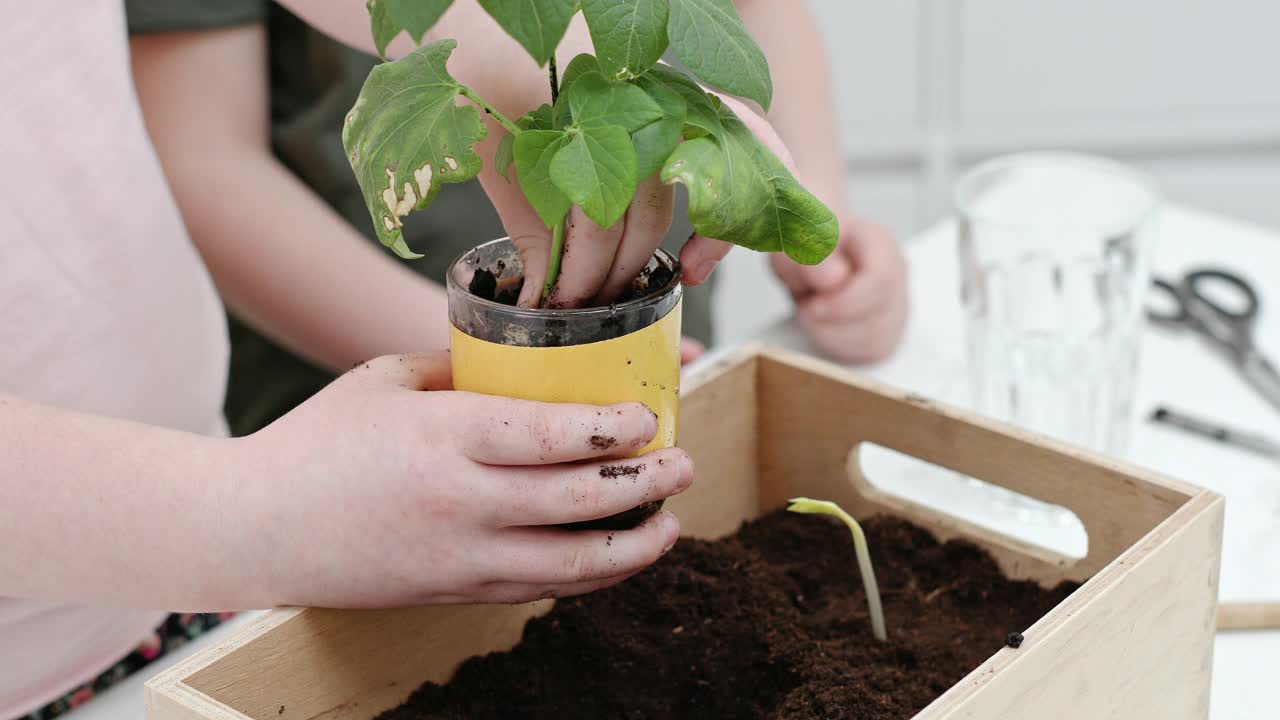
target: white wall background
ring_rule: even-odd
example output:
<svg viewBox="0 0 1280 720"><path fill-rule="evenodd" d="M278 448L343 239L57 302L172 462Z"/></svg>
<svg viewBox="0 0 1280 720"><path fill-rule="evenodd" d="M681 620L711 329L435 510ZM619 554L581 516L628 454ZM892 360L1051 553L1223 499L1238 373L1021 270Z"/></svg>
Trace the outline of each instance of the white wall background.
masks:
<svg viewBox="0 0 1280 720"><path fill-rule="evenodd" d="M819 18L831 60L850 181L850 207L891 227L903 240L947 215L951 184L966 168L989 156L1028 149L1068 149L1105 154L1151 172L1169 199L1280 228L1280 2L1262 0L807 0ZM769 277L761 255L735 251L720 272L716 311L720 342L739 341L790 313L789 300Z"/></svg>

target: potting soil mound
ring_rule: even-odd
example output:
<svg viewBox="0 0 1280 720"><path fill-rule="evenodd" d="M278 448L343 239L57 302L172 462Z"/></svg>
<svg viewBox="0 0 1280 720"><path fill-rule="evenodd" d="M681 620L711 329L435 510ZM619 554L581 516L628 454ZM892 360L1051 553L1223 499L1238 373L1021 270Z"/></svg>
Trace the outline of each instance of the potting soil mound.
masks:
<svg viewBox="0 0 1280 720"><path fill-rule="evenodd" d="M939 544L928 532L896 519L874 518L864 524L883 598L890 640L881 644L871 636L866 601L847 528L831 518L778 511L743 526L736 534L717 541L684 540L652 567L620 585L591 595L559 601L550 613L527 623L522 642L512 650L466 661L447 685L424 684L405 704L384 714L380 720L519 718L573 719L740 718L902 719L911 717L998 650L1011 632L1022 632L1077 587L1068 583L1052 590L1005 578L987 553L964 541Z"/></svg>

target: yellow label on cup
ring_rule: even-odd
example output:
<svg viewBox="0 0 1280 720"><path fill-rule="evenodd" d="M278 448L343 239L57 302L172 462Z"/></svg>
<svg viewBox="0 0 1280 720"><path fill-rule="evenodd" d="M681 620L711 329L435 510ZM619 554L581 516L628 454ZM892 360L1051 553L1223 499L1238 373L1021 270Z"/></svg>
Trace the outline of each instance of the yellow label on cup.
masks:
<svg viewBox="0 0 1280 720"><path fill-rule="evenodd" d="M666 316L648 327L621 337L599 342L565 347L522 347L503 345L476 339L451 326L451 354L454 389L535 401L604 405L632 401L644 403L657 415L659 428L656 436L641 452L676 446L679 393L681 319L682 299Z"/></svg>

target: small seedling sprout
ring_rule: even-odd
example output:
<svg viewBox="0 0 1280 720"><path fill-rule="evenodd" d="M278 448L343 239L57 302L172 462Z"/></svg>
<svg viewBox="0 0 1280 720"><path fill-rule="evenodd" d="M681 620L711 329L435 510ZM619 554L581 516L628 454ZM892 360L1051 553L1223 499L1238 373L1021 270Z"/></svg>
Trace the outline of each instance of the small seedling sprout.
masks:
<svg viewBox="0 0 1280 720"><path fill-rule="evenodd" d="M848 526L852 534L857 561L867 597L873 634L879 641L885 641L887 637L880 596L863 530L855 519L833 502L801 497L789 499L788 511L806 514L822 514L836 516Z"/></svg>

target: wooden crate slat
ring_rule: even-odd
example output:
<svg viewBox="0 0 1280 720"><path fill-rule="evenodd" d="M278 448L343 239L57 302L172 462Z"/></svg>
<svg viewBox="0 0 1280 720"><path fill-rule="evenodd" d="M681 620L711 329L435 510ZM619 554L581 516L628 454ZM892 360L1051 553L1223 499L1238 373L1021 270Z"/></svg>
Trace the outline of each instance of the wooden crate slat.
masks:
<svg viewBox="0 0 1280 720"><path fill-rule="evenodd" d="M993 423L863 379L840 368L794 354L748 347L684 381L679 441L694 457L699 477L691 489L670 502L688 536L715 537L734 531L742 521L801 493L843 503L860 515L890 511L928 528L944 539L963 536L989 549L1007 573L1048 583L1090 578L1084 586L1030 628L1022 649L1003 649L923 711L917 719L1119 717L1205 718L1207 711L1224 501L1214 494ZM545 602L519 606L457 606L375 611L280 609L223 643L157 676L147 684L148 720L366 720L404 700L424 679L446 680L466 656L510 648L527 619L550 608ZM1089 555L1074 562L879 491L849 465L850 449L863 442L872 442L1074 510L1089 532Z"/></svg>

